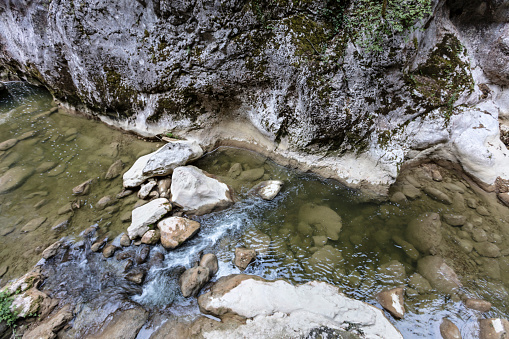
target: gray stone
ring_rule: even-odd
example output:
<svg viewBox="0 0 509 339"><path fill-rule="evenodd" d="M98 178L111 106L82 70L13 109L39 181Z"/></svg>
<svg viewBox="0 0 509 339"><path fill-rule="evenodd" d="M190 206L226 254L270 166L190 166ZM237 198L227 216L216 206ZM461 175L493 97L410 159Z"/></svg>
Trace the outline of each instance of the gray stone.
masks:
<svg viewBox="0 0 509 339"><path fill-rule="evenodd" d="M435 254L438 247L442 240L440 216L436 213L426 213L411 221L407 227L405 235L408 241L412 244L421 252L425 254Z"/></svg>
<svg viewBox="0 0 509 339"><path fill-rule="evenodd" d="M55 314L27 332L23 334L23 339L42 339L40 338L49 339L56 338L58 333L73 317L73 307L70 305L66 305Z"/></svg>
<svg viewBox="0 0 509 339"><path fill-rule="evenodd" d="M142 237L150 228L149 225L153 225L155 227L156 223L166 214L171 210L171 205L167 199L163 198L159 198L151 201L144 205L140 207L136 208L132 211L132 222L127 231L130 238L134 239L138 237Z"/></svg>
<svg viewBox="0 0 509 339"><path fill-rule="evenodd" d="M25 183L26 181L34 172L33 168L21 167L13 167L6 171L0 178L0 194L8 192L17 188Z"/></svg>
<svg viewBox="0 0 509 339"><path fill-rule="evenodd" d="M94 336L87 336L87 338L92 339L108 338L135 339L138 333L149 318L149 313L139 306L134 307L126 310L125 311L120 309L111 316L111 320L103 325L102 330Z"/></svg>
<svg viewBox="0 0 509 339"><path fill-rule="evenodd" d="M264 168L262 166L261 168L257 168L248 170L241 172L241 173L237 179L238 180L246 182L254 182L262 178L265 172Z"/></svg>
<svg viewBox="0 0 509 339"><path fill-rule="evenodd" d="M442 336L443 339L461 339L462 337L460 332L458 328L453 322L446 318L442 318L442 322L440 325L440 332Z"/></svg>
<svg viewBox="0 0 509 339"><path fill-rule="evenodd" d="M209 281L210 273L208 268L200 266L197 266L187 270L180 276L179 281L181 291L184 297L196 296L204 285Z"/></svg>
<svg viewBox="0 0 509 339"><path fill-rule="evenodd" d="M452 204L452 199L445 193L433 187L427 186L426 185L423 189L424 192L433 199L448 205Z"/></svg>
<svg viewBox="0 0 509 339"><path fill-rule="evenodd" d="M404 303L403 292L404 292L403 288L399 287L393 289L381 291L376 296L377 301L381 304L381 306L394 316L395 318L399 319L403 318L405 312Z"/></svg>
<svg viewBox="0 0 509 339"><path fill-rule="evenodd" d="M186 218L178 217L169 217L158 222L157 226L160 231L161 244L167 249L173 249L179 246L184 242L192 237L199 231L200 227L200 223Z"/></svg>
<svg viewBox="0 0 509 339"><path fill-rule="evenodd" d="M124 166L125 166L121 159L115 161L109 168L105 176L105 179L109 180L113 179L117 177L122 173Z"/></svg>
<svg viewBox="0 0 509 339"><path fill-rule="evenodd" d="M256 256L256 254L255 250L251 249L243 248L236 248L235 251L235 256L234 263L241 271L245 270L250 263L255 260Z"/></svg>
<svg viewBox="0 0 509 339"><path fill-rule="evenodd" d="M463 226L466 222L467 218L466 217L462 215L450 214L445 214L444 216L443 214L444 221L448 224L452 226Z"/></svg>
<svg viewBox="0 0 509 339"><path fill-rule="evenodd" d="M233 204L232 192L227 185L211 177L205 172L193 166L176 167L173 173L171 185L171 196L172 202L182 207L183 211L194 214L200 215L226 208Z"/></svg>
<svg viewBox="0 0 509 339"><path fill-rule="evenodd" d="M156 185L156 182L154 181L149 181L148 183L142 184L138 193L138 198L142 199L146 199L149 195L149 194Z"/></svg>

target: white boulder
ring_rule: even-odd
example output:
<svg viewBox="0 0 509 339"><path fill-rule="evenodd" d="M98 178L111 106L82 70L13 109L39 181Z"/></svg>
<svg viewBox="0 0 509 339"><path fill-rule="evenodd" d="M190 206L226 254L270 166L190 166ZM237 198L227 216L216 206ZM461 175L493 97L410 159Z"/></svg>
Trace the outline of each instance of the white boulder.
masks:
<svg viewBox="0 0 509 339"><path fill-rule="evenodd" d="M167 198L159 198L151 201L137 208L132 211L132 222L127 231L130 239L134 239L142 236L150 229L149 225L154 225L166 214L171 210L171 205Z"/></svg>
<svg viewBox="0 0 509 339"><path fill-rule="evenodd" d="M283 185L283 182L278 180L267 180L269 181L264 181L260 183L253 188L253 191L264 200L273 200L277 195L280 191Z"/></svg>
<svg viewBox="0 0 509 339"><path fill-rule="evenodd" d="M171 201L181 207L184 211L198 215L200 215L226 208L234 203L231 190L227 185L213 178L207 173L193 166L184 166L175 168L173 173L171 185Z"/></svg>

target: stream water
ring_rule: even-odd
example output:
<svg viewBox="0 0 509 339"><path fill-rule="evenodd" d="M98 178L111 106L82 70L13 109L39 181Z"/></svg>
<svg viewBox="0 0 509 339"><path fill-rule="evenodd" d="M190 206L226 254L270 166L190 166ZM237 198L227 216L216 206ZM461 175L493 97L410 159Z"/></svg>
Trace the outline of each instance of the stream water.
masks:
<svg viewBox="0 0 509 339"><path fill-rule="evenodd" d="M298 284L318 279L337 286L347 295L380 307L373 296L383 289L402 285L406 287L405 305L407 312L402 320L390 319L405 337L440 337L439 326L443 317L447 317L457 324L465 338L477 338L478 318L509 317L509 256L509 210L459 174L431 166L422 166L403 173L390 192L405 192L409 185L415 188L411 198L382 203L366 202L360 194L333 181L282 167L255 153L233 148L220 148L192 164L215 175L234 189L238 202L227 210L193 218L202 224L199 234L179 248L168 252L159 245L151 247L148 262L139 265L148 272L144 284L140 286L124 280L124 261L113 258L104 259L101 253L90 252L90 245L98 239L106 238L116 243L129 224L124 216L130 213L137 199L135 194L121 199L114 198L122 189L121 177L104 179L109 166L119 159L129 168L138 157L159 148L162 144L140 140L135 136L112 129L99 122L60 112L50 113L54 106L50 93L21 83L8 83L11 96L0 99L0 141L29 136L8 149L0 152L0 176L14 167L31 172L14 188L0 195L0 271L1 285L29 270L40 258L42 250L60 238L72 243L66 255L47 268L48 278L43 287L55 296L82 305L68 337L83 337L96 328L114 311L126 305L137 303L156 314L167 313L189 320L199 314L195 299L182 298L177 281L180 273L198 261L201 253L214 252L220 260L219 271L214 278L240 272L232 263L235 247L243 246L256 249L259 257L244 272L270 279L283 279ZM405 238L407 227L417 216L430 212L464 216L467 221L460 227L453 227L442 221L442 246L436 250L456 272L463 284L462 292L469 297L483 298L493 304L492 310L483 314L467 308L459 298L433 289L420 291L408 281L417 270L417 258L397 244L397 237ZM269 179L277 179L285 182L282 192L271 202L250 195L249 191L256 183ZM316 214L341 221L342 227L336 238L310 226ZM471 246L487 242L495 244L500 251L496 256L482 256ZM421 191L428 186L446 192L452 202L444 204ZM72 188L89 179L93 179L90 192L87 196L72 196ZM96 208L97 201L104 196L113 196L113 204L103 209ZM137 338L148 338L158 326L148 323ZM125 251L137 256L145 248L132 246ZM83 236L83 231L92 226L97 230L93 235ZM440 172L440 179L431 174Z"/></svg>

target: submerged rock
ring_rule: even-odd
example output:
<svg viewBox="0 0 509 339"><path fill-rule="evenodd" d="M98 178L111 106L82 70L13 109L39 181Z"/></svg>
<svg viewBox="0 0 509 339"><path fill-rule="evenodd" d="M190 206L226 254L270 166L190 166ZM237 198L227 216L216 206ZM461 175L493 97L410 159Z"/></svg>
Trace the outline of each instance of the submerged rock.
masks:
<svg viewBox="0 0 509 339"><path fill-rule="evenodd" d="M58 241L48 247L42 252L42 256L44 259L48 259L56 255L58 251L62 245L62 242Z"/></svg>
<svg viewBox="0 0 509 339"><path fill-rule="evenodd" d="M462 337L460 332L458 328L453 322L446 318L442 318L442 322L440 325L440 332L442 336L443 339L461 339Z"/></svg>
<svg viewBox="0 0 509 339"><path fill-rule="evenodd" d="M197 266L187 270L180 276L179 281L180 288L182 293L184 297L196 296L204 285L209 281L210 273L209 268L201 266Z"/></svg>
<svg viewBox="0 0 509 339"><path fill-rule="evenodd" d="M425 193L433 199L448 205L452 204L452 199L445 193L433 187L427 186L426 185L423 189Z"/></svg>
<svg viewBox="0 0 509 339"><path fill-rule="evenodd" d="M421 252L425 254L435 254L438 247L442 240L442 234L440 216L436 213L426 213L411 221L407 227L406 232L406 239L412 244Z"/></svg>
<svg viewBox="0 0 509 339"><path fill-rule="evenodd" d="M109 168L105 176L105 179L110 180L115 178L120 175L125 165L120 159L116 161L109 167Z"/></svg>
<svg viewBox="0 0 509 339"><path fill-rule="evenodd" d="M171 210L171 205L167 199L163 198L159 198L151 201L144 205L134 209L132 212L132 222L127 231L130 239L134 239L138 237L142 237L150 228L149 226L155 227L155 224L166 214Z"/></svg>
<svg viewBox="0 0 509 339"><path fill-rule="evenodd" d="M428 256L419 260L417 265L419 273L430 282L431 285L436 289L441 292L450 294L456 292L458 288L462 287L462 285L453 269L447 265L442 257L436 256Z"/></svg>
<svg viewBox="0 0 509 339"><path fill-rule="evenodd" d="M170 217L160 221L157 225L160 231L161 240L161 244L167 249L173 249L179 246L188 239L192 237L199 231L200 227L200 223L186 218L178 217Z"/></svg>
<svg viewBox="0 0 509 339"><path fill-rule="evenodd" d="M381 304L381 306L394 316L394 317L399 319L403 318L405 312L404 303L403 293L404 291L402 287L398 287L393 289L381 291L376 296L377 301Z"/></svg>
<svg viewBox="0 0 509 339"><path fill-rule="evenodd" d="M91 179L90 179L73 188L72 191L74 195L86 195L89 193L91 184L93 180Z"/></svg>
<svg viewBox="0 0 509 339"><path fill-rule="evenodd" d="M211 177L205 172L193 166L176 167L173 173L171 185L171 196L172 202L182 207L183 211L194 214L200 215L215 211L221 210L228 207L233 204L232 192L227 185Z"/></svg>
<svg viewBox="0 0 509 339"><path fill-rule="evenodd" d="M30 232L35 230L41 226L47 219L46 217L40 217L31 220L26 224L22 227L21 232Z"/></svg>
<svg viewBox="0 0 509 339"><path fill-rule="evenodd" d="M339 240L339 234L342 228L342 221L340 216L334 211L328 207L311 204L306 204L299 209L299 218L300 222L311 226L314 235L324 235L333 240Z"/></svg>
<svg viewBox="0 0 509 339"><path fill-rule="evenodd" d="M25 167L14 167L7 170L0 178L0 194L8 192L15 189L24 184L27 179L34 173L34 169Z"/></svg>
<svg viewBox="0 0 509 339"><path fill-rule="evenodd" d="M295 337L295 333L299 333L301 337L306 337L313 329L325 327L346 331L350 331L355 335L368 338L386 338L397 339L402 337L398 330L390 323L380 310L366 303L348 298L339 292L338 288L322 282L311 282L303 285L295 286L281 280L269 282L258 277L245 275L234 275L220 278L212 287L210 292L205 293L197 299L201 312L227 320L238 316L251 320L236 327L222 330L216 334L223 337L246 337L247 333L254 333L263 338L270 338Z"/></svg>
<svg viewBox="0 0 509 339"><path fill-rule="evenodd" d="M269 181L264 181L256 185L252 190L259 196L263 199L266 200L273 200L277 195L280 191L283 186L283 182L278 180L267 180Z"/></svg>
<svg viewBox="0 0 509 339"><path fill-rule="evenodd" d="M490 302L480 299L471 298L467 298L464 302L466 307L472 309L482 312L487 312L491 309L492 305Z"/></svg>

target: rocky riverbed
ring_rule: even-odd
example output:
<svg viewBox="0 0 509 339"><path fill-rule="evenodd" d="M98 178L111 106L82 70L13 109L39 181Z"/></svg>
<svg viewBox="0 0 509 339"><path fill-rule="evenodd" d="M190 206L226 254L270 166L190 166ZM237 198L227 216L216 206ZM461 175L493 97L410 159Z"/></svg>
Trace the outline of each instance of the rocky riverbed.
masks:
<svg viewBox="0 0 509 339"><path fill-rule="evenodd" d="M192 140L144 141L58 109L46 93L18 84L7 84L20 93L15 102L2 102L1 176L1 240L0 284L17 291L15 305L28 305L16 331L27 338L43 336L68 338L99 337L156 338L168 336L217 338L262 335L266 337L319 337L325 334L350 337L409 337L416 336L453 338L458 331L465 337L489 337L491 329L505 329L508 315L509 213L503 195L486 192L460 170L427 162L404 170L389 191L388 201L376 202L338 182L287 169L256 153L227 147L205 154ZM261 306L259 295L274 295ZM301 317L313 320L303 328ZM344 315L342 308L357 310Z"/></svg>

